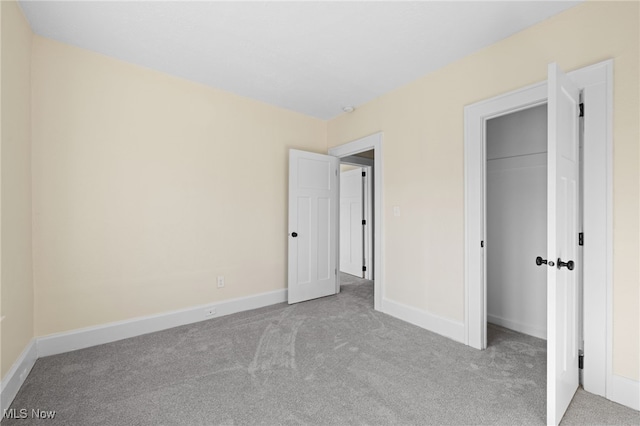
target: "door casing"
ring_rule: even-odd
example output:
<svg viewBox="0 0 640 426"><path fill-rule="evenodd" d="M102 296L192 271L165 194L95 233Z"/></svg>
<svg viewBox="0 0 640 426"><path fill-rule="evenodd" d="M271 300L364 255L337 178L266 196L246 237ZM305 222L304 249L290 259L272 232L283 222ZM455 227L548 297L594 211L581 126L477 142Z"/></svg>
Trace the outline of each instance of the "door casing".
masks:
<svg viewBox="0 0 640 426"><path fill-rule="evenodd" d="M611 361L612 335L611 328L612 276L612 93L613 61L609 60L568 73L583 91L583 101L585 105L583 168L583 230L585 234L583 282L583 330L585 361L583 373L583 387L589 392L606 397L607 383L612 377ZM486 309L486 273L484 251L480 242L485 240L485 165L486 159L484 142L486 120L541 104L547 101L546 81L465 107L465 140L464 144L465 174L465 258L464 262L465 284L465 344L480 349L486 340L484 333L484 321Z"/></svg>

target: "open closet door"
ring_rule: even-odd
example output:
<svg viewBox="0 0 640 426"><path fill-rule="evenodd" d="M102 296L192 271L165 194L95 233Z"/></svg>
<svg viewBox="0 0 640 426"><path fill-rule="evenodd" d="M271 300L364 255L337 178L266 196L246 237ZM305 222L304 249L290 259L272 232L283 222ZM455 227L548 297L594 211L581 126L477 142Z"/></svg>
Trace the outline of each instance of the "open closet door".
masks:
<svg viewBox="0 0 640 426"><path fill-rule="evenodd" d="M364 206L363 169L359 167L356 169L340 173L340 271L359 277L363 277L364 255L364 229L365 223Z"/></svg>
<svg viewBox="0 0 640 426"><path fill-rule="evenodd" d="M578 277L576 261L578 240L579 142L579 88L553 63L548 66L548 177L547 260L548 264L547 291L547 425L558 425L571 401L578 386L579 375L578 356Z"/></svg>
<svg viewBox="0 0 640 426"><path fill-rule="evenodd" d="M338 170L339 160L335 157L291 149L289 155L289 206L288 227L289 231L288 242L288 304L300 302L337 293L338 210L339 206Z"/></svg>

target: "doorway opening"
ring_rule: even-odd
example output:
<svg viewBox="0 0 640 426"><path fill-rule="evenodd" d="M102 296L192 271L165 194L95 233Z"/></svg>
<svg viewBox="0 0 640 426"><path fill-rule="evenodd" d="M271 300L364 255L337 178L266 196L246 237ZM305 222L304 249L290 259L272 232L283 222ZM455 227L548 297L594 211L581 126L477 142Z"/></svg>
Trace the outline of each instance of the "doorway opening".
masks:
<svg viewBox="0 0 640 426"><path fill-rule="evenodd" d="M381 310L383 297L383 280L382 261L383 255L382 236L382 133L377 133L330 149L328 155L293 149L289 150L288 238L287 297L289 305L335 294L340 291L340 274L338 274L340 261L339 238L340 225L339 214L339 172L341 158L346 162L371 162L372 188L371 233L370 244L372 255L370 276L376 277L373 283L374 310ZM373 154L356 155L368 151Z"/></svg>
<svg viewBox="0 0 640 426"><path fill-rule="evenodd" d="M381 242L382 238L382 133L377 133L330 149L328 154L339 158L341 165L353 165L366 173L365 180L361 182L364 194L364 204L369 207L359 228L355 233L363 235L363 267L366 268L364 279L373 280L374 302L374 309L381 310L383 297L382 248ZM344 275L342 261L348 257L341 251L350 245L343 245L342 240L339 246L338 269L337 291L339 291L343 278L347 280L362 280L363 275ZM339 228L342 235L345 216L341 212ZM351 222L356 225L358 214L354 214L356 218ZM347 229L354 229L350 225Z"/></svg>
<svg viewBox="0 0 640 426"><path fill-rule="evenodd" d="M369 286L373 290L373 270L372 266L373 252L373 171L375 154L373 150L368 150L340 159L340 163L339 246L339 254L340 291L344 290L346 286Z"/></svg>
<svg viewBox="0 0 640 426"><path fill-rule="evenodd" d="M486 146L485 179L486 221L486 251L487 323L492 324L545 340L547 336L547 270L533 261L547 251L547 103L534 106L489 119L485 122ZM491 333L487 334L487 346L492 346Z"/></svg>
<svg viewBox="0 0 640 426"><path fill-rule="evenodd" d="M372 257L373 247L373 183L374 153L372 149L340 160L340 249L339 271L350 275L369 280L373 279Z"/></svg>

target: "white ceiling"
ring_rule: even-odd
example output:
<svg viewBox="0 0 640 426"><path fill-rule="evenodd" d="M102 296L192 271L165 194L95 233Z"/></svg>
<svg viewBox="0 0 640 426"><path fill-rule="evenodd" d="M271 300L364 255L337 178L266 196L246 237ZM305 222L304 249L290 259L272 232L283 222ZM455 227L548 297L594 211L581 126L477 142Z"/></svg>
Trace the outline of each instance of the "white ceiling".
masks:
<svg viewBox="0 0 640 426"><path fill-rule="evenodd" d="M579 3L566 1L452 2L446 1L398 2L247 2L179 1L163 2L141 1L27 1L19 2L33 30L36 34L228 91L322 119L328 119L341 114L344 106L358 106L421 76L517 32Z"/></svg>

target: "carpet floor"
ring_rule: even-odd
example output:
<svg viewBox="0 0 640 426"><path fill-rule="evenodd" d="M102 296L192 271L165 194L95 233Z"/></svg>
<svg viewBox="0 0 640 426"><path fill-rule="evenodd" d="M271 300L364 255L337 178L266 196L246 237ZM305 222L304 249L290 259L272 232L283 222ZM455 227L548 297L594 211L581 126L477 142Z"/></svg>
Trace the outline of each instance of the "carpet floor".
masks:
<svg viewBox="0 0 640 426"><path fill-rule="evenodd" d="M3 419L2 426L35 424L84 425L271 425L290 424L331 425L524 424L541 425L545 423L545 341L495 326L489 328L490 347L481 352L373 310L373 282L344 277L341 294L294 305L279 304L94 347L39 359L11 406L16 409L56 410L54 420ZM579 389L562 424L640 424L640 413Z"/></svg>

